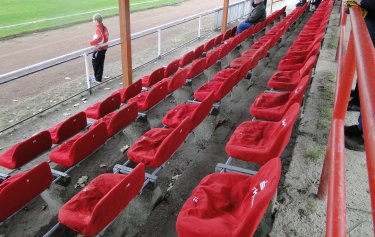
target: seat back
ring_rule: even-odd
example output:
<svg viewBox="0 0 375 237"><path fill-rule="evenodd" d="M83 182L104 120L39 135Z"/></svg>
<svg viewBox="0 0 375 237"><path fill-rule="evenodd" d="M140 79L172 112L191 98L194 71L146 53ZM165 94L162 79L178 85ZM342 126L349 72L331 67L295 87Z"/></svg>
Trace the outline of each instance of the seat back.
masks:
<svg viewBox="0 0 375 237"><path fill-rule="evenodd" d="M263 216L268 207L271 200L275 194L277 189L281 174L281 163L280 158L274 158L269 161L261 167L259 171L253 176L250 176L251 180L248 193L242 201L239 211L241 217L238 222L238 225L234 228L233 232L233 236L253 236L259 224L263 218Z"/></svg>
<svg viewBox="0 0 375 237"><path fill-rule="evenodd" d="M164 66L153 71L148 78L147 81L148 82L144 81L141 83L147 86L147 87L151 86L155 84L164 78L164 73L165 69Z"/></svg>
<svg viewBox="0 0 375 237"><path fill-rule="evenodd" d="M220 52L219 58L221 59L222 58L228 55L231 50L231 45L229 44L222 44L217 50L221 51Z"/></svg>
<svg viewBox="0 0 375 237"><path fill-rule="evenodd" d="M64 163L58 164L65 167L69 167L76 164L87 157L91 154L102 145L104 144L108 137L106 125L104 122L101 122L92 129L91 129L85 133L78 139L74 143L71 147L68 157L68 160L64 161Z"/></svg>
<svg viewBox="0 0 375 237"><path fill-rule="evenodd" d="M215 50L211 52L206 56L206 68L208 68L215 64L219 59L220 53L220 51L219 50Z"/></svg>
<svg viewBox="0 0 375 237"><path fill-rule="evenodd" d="M204 45L201 45L197 47L194 51L194 59L196 59L202 56L202 55L204 51Z"/></svg>
<svg viewBox="0 0 375 237"><path fill-rule="evenodd" d="M177 59L173 61L166 66L164 72L164 77L166 78L174 74L178 70L179 66L180 59Z"/></svg>
<svg viewBox="0 0 375 237"><path fill-rule="evenodd" d="M47 162L43 162L29 171L23 173L17 174L7 179L0 184L0 221L4 220L13 214L20 209L34 198L45 190L51 185L52 179L52 175L51 170Z"/></svg>
<svg viewBox="0 0 375 237"><path fill-rule="evenodd" d="M147 109L149 109L153 106L155 105L166 97L168 93L168 82L164 81L161 81L154 85L148 94L146 100L145 98L145 102Z"/></svg>
<svg viewBox="0 0 375 237"><path fill-rule="evenodd" d="M216 92L214 98L214 102L220 101L223 98L228 94L237 83L238 81L237 74L237 70L236 73L233 74L224 81L222 83L219 88Z"/></svg>
<svg viewBox="0 0 375 237"><path fill-rule="evenodd" d="M87 125L87 121L86 114L83 112L79 112L73 116L53 127L53 128L49 129L50 135L51 133L52 142L55 144L61 143L63 141L79 132L84 129Z"/></svg>
<svg viewBox="0 0 375 237"><path fill-rule="evenodd" d="M213 47L216 47L220 45L223 40L223 35L221 34L219 35L214 38L214 42Z"/></svg>
<svg viewBox="0 0 375 237"><path fill-rule="evenodd" d="M288 104L290 105L296 103L297 103L301 104L302 98L305 91L310 81L310 75L307 75L303 77L298 85L294 90L295 91L290 92L288 100Z"/></svg>
<svg viewBox="0 0 375 237"><path fill-rule="evenodd" d="M184 69L179 70L171 79L168 84L168 93L171 93L176 90L182 87L186 81L186 80L188 76L189 69L188 68L184 68Z"/></svg>
<svg viewBox="0 0 375 237"><path fill-rule="evenodd" d="M100 118L112 112L120 107L121 103L121 97L120 93L116 93L111 95L99 104L98 113Z"/></svg>
<svg viewBox="0 0 375 237"><path fill-rule="evenodd" d="M189 72L187 78L190 79L194 78L200 74L206 69L206 58L201 58L203 59L199 59L193 62Z"/></svg>
<svg viewBox="0 0 375 237"><path fill-rule="evenodd" d="M141 93L142 89L142 80L138 80L134 82L126 88L121 89L121 103L125 103L130 99L134 97L140 93Z"/></svg>
<svg viewBox="0 0 375 237"><path fill-rule="evenodd" d="M307 60L302 67L299 72L300 76L303 77L311 73L311 71L317 60L317 56L314 55L307 59Z"/></svg>
<svg viewBox="0 0 375 237"><path fill-rule="evenodd" d="M192 114L191 129L192 130L198 126L205 118L209 113L210 112L214 102L214 96L215 92L211 92L197 107Z"/></svg>
<svg viewBox="0 0 375 237"><path fill-rule="evenodd" d="M0 166L4 167L8 169L14 169L18 168L34 159L51 148L52 144L50 133L47 131L43 131L33 136L26 140L14 145L6 151L0 156Z"/></svg>
<svg viewBox="0 0 375 237"><path fill-rule="evenodd" d="M271 157L273 157L280 156L283 151L285 147L289 142L293 127L295 122L298 117L300 110L300 104L298 103L293 103L295 104L291 105L280 121L276 122L278 125L272 134L272 141L270 147L272 147L271 152Z"/></svg>
<svg viewBox="0 0 375 237"><path fill-rule="evenodd" d="M107 125L107 129L108 135L109 137L114 135L134 121L137 118L138 114L138 107L136 102L135 102L127 104L124 108L123 108L117 112L112 115L110 121Z"/></svg>
<svg viewBox="0 0 375 237"><path fill-rule="evenodd" d="M214 46L214 39L210 39L209 41L204 44L204 52L207 52L211 50Z"/></svg>
<svg viewBox="0 0 375 237"><path fill-rule="evenodd" d="M94 235L98 233L114 220L129 203L140 191L143 185L145 178L145 169L144 164L140 163L127 175L124 175L123 180L110 190L96 205L92 213L88 226L92 226L93 229L91 231Z"/></svg>
<svg viewBox="0 0 375 237"><path fill-rule="evenodd" d="M168 160L184 141L191 130L191 119L188 117L182 121L180 125L173 130L164 140L159 146L155 155L155 159L153 161L152 167L158 167L160 166Z"/></svg>
<svg viewBox="0 0 375 237"><path fill-rule="evenodd" d="M222 40L225 41L229 39L232 35L232 30L234 29L230 29L228 30L224 33L223 38Z"/></svg>
<svg viewBox="0 0 375 237"><path fill-rule="evenodd" d="M187 53L180 59L179 64L180 67L184 67L192 62L194 58L194 51L191 51Z"/></svg>
<svg viewBox="0 0 375 237"><path fill-rule="evenodd" d="M234 37L236 35L237 29L239 27L235 26L231 29L232 33L231 31L231 37Z"/></svg>

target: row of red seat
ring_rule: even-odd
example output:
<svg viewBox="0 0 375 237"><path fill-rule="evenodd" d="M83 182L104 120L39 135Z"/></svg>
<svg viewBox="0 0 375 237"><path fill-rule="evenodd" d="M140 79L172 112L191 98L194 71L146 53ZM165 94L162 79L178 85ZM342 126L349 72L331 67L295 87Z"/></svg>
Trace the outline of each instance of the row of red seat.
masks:
<svg viewBox="0 0 375 237"><path fill-rule="evenodd" d="M59 143L85 128L87 124L86 116L94 118L101 118L90 127L89 131L83 134L78 134L61 145L50 153L51 160L63 166L69 167L74 165L87 156L104 142L109 136L114 134L136 118L138 109L136 103L129 102L122 110L110 113L120 106L117 106L122 99L121 93L115 93L103 101L93 106L84 112L79 113L51 129L47 131L38 134L20 144L15 145L4 154L12 159L3 159L10 162L4 165L11 169L17 168L28 162L27 158L37 156L51 147L52 143ZM0 197L4 198L0 204L8 207L0 214L0 220L3 220L49 186L52 180L52 175L48 164L44 162L28 172L16 175L6 180L1 184L0 191ZM204 110L208 113L212 103L213 93L211 93L210 100L206 100L206 105L203 103L195 106L201 108L195 110L198 116L191 119L187 118L179 125L174 126L172 123L169 129L160 129L158 136L161 134L182 133L188 134L193 127L197 126L204 117L198 118ZM98 176L100 185L107 182L123 187L124 183L129 187L129 182L122 182L123 178L114 178L110 174L105 177ZM13 200L18 195L20 186L24 190L33 190L28 195L24 195L11 205L7 205L9 200ZM144 166L140 164L136 170L143 170L143 172L134 170L129 176L136 176L138 180L144 180ZM163 139L165 143L177 143L184 141L173 139ZM139 190L141 185L133 185L136 194ZM87 200L87 193L81 194L82 200ZM160 151L166 157L172 155L165 151ZM97 193L93 195L103 195L107 192L104 191L100 194ZM109 191L108 187L114 187L108 184L105 191ZM27 149L29 145L37 149ZM64 223L64 217L58 218ZM61 211L62 215L70 212ZM108 182L113 178L117 181ZM97 185L93 180L93 187ZM34 152L29 156L30 150ZM115 190L122 190L121 187ZM38 182L40 178L43 182ZM135 83L132 85L140 85ZM125 122L123 118L127 118ZM143 179L139 177L143 175ZM76 200L75 196L72 200ZM74 201L68 203L74 203Z"/></svg>
<svg viewBox="0 0 375 237"><path fill-rule="evenodd" d="M134 162L139 163L138 166L160 167L174 152L183 142L192 129L199 125L208 114L212 107L214 100L214 93L210 93L200 104L184 104L176 107L168 112L163 119L163 124L167 126L167 128L154 128L144 134L128 151L128 159ZM91 226L93 223L82 222L80 216L75 213L87 213L85 208L77 210L77 202L80 206L87 202L87 196L81 196L77 195L61 208L59 215L59 221L65 225L86 235L98 232L97 226ZM164 79L153 85L155 86L160 86ZM205 70L207 68L202 66L202 71L196 74L197 75ZM121 206L116 206L120 211L124 208ZM91 219L95 213L91 212L90 215ZM206 59L203 59L196 61L199 62ZM133 170L129 175L130 175L135 171ZM194 68L194 62L192 67ZM102 222L109 223L104 221Z"/></svg>
<svg viewBox="0 0 375 237"><path fill-rule="evenodd" d="M301 99L296 99L296 95L301 98L310 80L312 66L308 66L305 73L298 74L299 68L309 64L309 60L301 60L301 65L293 68L295 61L291 60L289 65L286 60L295 53L294 49L302 43L305 47L306 51L297 56L304 57L317 57L317 53L309 44L321 43L322 38L318 40L320 33L324 31L332 9L333 1L326 1L321 3L319 7L303 29L295 42L279 65L279 71L272 76L270 80L281 73L289 74L284 78L292 78L299 81L299 85L290 88L291 92L262 93L257 98L249 111L256 111L259 118L272 121L259 120L244 122L237 127L226 146L226 150L229 156L249 162L254 162L262 165L259 171L253 176L248 176L243 174L229 173L212 174L204 178L195 189L180 211L176 224L178 235L182 237L213 236L253 236L273 195L275 194L281 174L281 163L279 158L290 138L293 126L299 114ZM281 71L283 68L289 68L289 71ZM304 37L308 33L309 37Z"/></svg>

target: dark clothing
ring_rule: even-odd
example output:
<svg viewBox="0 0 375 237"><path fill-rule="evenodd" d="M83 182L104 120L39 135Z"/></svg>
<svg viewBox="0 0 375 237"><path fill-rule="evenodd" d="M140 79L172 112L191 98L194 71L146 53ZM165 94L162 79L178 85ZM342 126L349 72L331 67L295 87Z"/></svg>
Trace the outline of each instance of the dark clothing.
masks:
<svg viewBox="0 0 375 237"><path fill-rule="evenodd" d="M306 0L301 0L296 4L296 8L297 7L303 6L306 2Z"/></svg>
<svg viewBox="0 0 375 237"><path fill-rule="evenodd" d="M102 50L98 51L95 51L93 54L92 61L94 72L95 79L97 82L101 82L104 68L104 64L105 56L107 50Z"/></svg>
<svg viewBox="0 0 375 237"><path fill-rule="evenodd" d="M368 12L364 20L365 20L366 25L370 35L372 42L375 48L375 1L373 0L362 0L361 3L361 7L367 10ZM358 80L353 94L353 98L351 99L351 103L360 106L360 102L358 84Z"/></svg>
<svg viewBox="0 0 375 237"><path fill-rule="evenodd" d="M249 22L253 24L264 21L266 18L266 10L265 6L263 2L256 4L253 3L252 5L254 8L251 12L247 20Z"/></svg>
<svg viewBox="0 0 375 237"><path fill-rule="evenodd" d="M266 18L266 9L265 4L267 3L262 2L257 4L252 3L253 9L249 15L248 19L245 21L239 24L236 35L237 34L238 34L249 28L250 26L254 25L259 22L264 21Z"/></svg>

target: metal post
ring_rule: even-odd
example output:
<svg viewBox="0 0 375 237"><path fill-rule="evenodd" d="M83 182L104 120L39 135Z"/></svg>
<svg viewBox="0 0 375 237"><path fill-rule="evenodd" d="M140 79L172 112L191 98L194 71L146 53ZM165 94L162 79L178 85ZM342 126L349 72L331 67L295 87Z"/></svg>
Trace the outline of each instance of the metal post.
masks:
<svg viewBox="0 0 375 237"><path fill-rule="evenodd" d="M130 7L129 0L119 0L119 10L120 32L121 43L122 71L122 79L124 88L132 84L132 57L131 42L130 11Z"/></svg>
<svg viewBox="0 0 375 237"><path fill-rule="evenodd" d="M83 55L85 63L86 80L87 84L87 89L88 89L90 94L92 94L91 86L90 71L89 61L87 53L84 53Z"/></svg>
<svg viewBox="0 0 375 237"><path fill-rule="evenodd" d="M201 38L201 27L202 19L202 15L199 15L198 30L198 38Z"/></svg>
<svg viewBox="0 0 375 237"><path fill-rule="evenodd" d="M226 30L228 19L228 12L229 4L229 0L224 0L223 10L222 25L221 31L223 34Z"/></svg>
<svg viewBox="0 0 375 237"><path fill-rule="evenodd" d="M161 56L161 29L158 29L158 57L160 60Z"/></svg>

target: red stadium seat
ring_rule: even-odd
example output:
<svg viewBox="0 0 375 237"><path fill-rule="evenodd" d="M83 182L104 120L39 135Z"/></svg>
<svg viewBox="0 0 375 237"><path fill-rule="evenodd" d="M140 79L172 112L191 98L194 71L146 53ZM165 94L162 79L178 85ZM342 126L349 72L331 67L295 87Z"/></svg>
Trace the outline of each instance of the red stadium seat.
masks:
<svg viewBox="0 0 375 237"><path fill-rule="evenodd" d="M189 70L187 77L188 79L192 79L196 77L202 73L203 73L206 68L206 58L202 58L202 59L195 60L192 64L192 65Z"/></svg>
<svg viewBox="0 0 375 237"><path fill-rule="evenodd" d="M92 129L91 129L85 133L78 134L65 142L52 151L49 155L50 160L64 167L70 167L75 165L87 157L91 154L102 145L104 144L108 137L106 125L103 121Z"/></svg>
<svg viewBox="0 0 375 237"><path fill-rule="evenodd" d="M220 55L219 57L220 59L228 55L231 50L231 45L227 43L223 44L216 49L220 51Z"/></svg>
<svg viewBox="0 0 375 237"><path fill-rule="evenodd" d="M298 116L300 108L300 104L294 103L285 114L282 120L277 122L265 121L248 121L241 124L236 128L226 146L226 151L229 156L249 162L253 162L262 165L272 158L280 156L289 141L293 126Z"/></svg>
<svg viewBox="0 0 375 237"><path fill-rule="evenodd" d="M180 59L177 59L168 64L165 68L164 74L164 78L170 77L172 75L179 69L179 65Z"/></svg>
<svg viewBox="0 0 375 237"><path fill-rule="evenodd" d="M317 59L317 57L315 56L311 56L299 71L281 71L277 72L272 76L268 82L268 87L271 88L279 90L291 91L294 90L304 76L309 75Z"/></svg>
<svg viewBox="0 0 375 237"><path fill-rule="evenodd" d="M183 104L179 105L172 109L164 116L162 121L164 125L171 128L175 128L179 126L184 119L188 117L191 119L191 131L200 124L209 113L212 107L214 100L214 92L211 92L201 103L197 104L198 103L188 104Z"/></svg>
<svg viewBox="0 0 375 237"><path fill-rule="evenodd" d="M86 236L92 236L96 235L114 220L128 204L140 191L143 185L145 177L145 169L143 164L139 164L132 172L127 175L121 174L103 174L97 177L93 180L82 190L64 205L60 209L58 217L60 223Z"/></svg>
<svg viewBox="0 0 375 237"><path fill-rule="evenodd" d="M297 56L289 57L287 56L282 59L279 63L278 68L279 71L289 71L298 70L305 65L308 60L313 56L317 56L317 55L319 52L321 45L319 41L318 43L316 43L310 52L305 56Z"/></svg>
<svg viewBox="0 0 375 237"><path fill-rule="evenodd" d="M214 46L214 39L211 39L205 43L204 46L204 52L207 52L211 50Z"/></svg>
<svg viewBox="0 0 375 237"><path fill-rule="evenodd" d="M255 100L250 109L250 114L255 117L266 120L275 121L280 121L286 112L292 104L297 103L301 104L304 93L310 81L310 76L305 76L300 82L294 91L290 92L274 93L263 93L258 96Z"/></svg>
<svg viewBox="0 0 375 237"><path fill-rule="evenodd" d="M120 93L114 93L103 101L97 103L89 107L85 110L86 116L93 119L98 119L119 108L121 104L121 97Z"/></svg>
<svg viewBox="0 0 375 237"><path fill-rule="evenodd" d="M136 102L140 111L146 111L148 110L161 101L167 96L168 92L168 82L166 81L161 81L154 85L150 91L143 92L138 95L135 97L129 100L129 104L130 103Z"/></svg>
<svg viewBox="0 0 375 237"><path fill-rule="evenodd" d="M248 237L253 236L269 204L277 189L281 173L281 163L279 158L274 158L266 164L253 176L235 173L219 173L208 175L199 183L183 206L178 216L176 226L178 237Z"/></svg>
<svg viewBox="0 0 375 237"><path fill-rule="evenodd" d="M18 168L34 159L51 148L52 144L50 133L47 131L43 131L33 136L28 139L17 144L11 147L0 156L0 166L4 167L8 169L14 169Z"/></svg>
<svg viewBox="0 0 375 237"><path fill-rule="evenodd" d="M227 30L224 34L223 37L223 39L221 40L225 41L229 39L232 35L232 29Z"/></svg>
<svg viewBox="0 0 375 237"><path fill-rule="evenodd" d="M141 78L142 82L142 87L150 87L152 86L164 78L164 70L165 70L164 66L153 71L149 76L145 76Z"/></svg>
<svg viewBox="0 0 375 237"><path fill-rule="evenodd" d="M154 168L160 166L167 161L184 141L191 130L191 122L190 118L185 118L183 122L175 129L169 128L154 128L147 132L141 137L138 140L128 151L128 159L134 162L138 163L142 163L150 167Z"/></svg>
<svg viewBox="0 0 375 237"><path fill-rule="evenodd" d="M118 93L120 93L121 97L121 103L125 103L130 99L134 97L140 93L141 93L142 89L142 82L141 80L137 80L137 81L132 83L132 84L125 88L123 88L113 93L113 94Z"/></svg>
<svg viewBox="0 0 375 237"><path fill-rule="evenodd" d="M239 57L235 59L230 63L230 67L233 68L242 68L244 65L247 70L248 71L254 68L258 63L261 58L262 50L256 49L252 49L244 51L243 56Z"/></svg>
<svg viewBox="0 0 375 237"><path fill-rule="evenodd" d="M164 82L165 80L168 84L167 88L168 94L169 94L178 89L182 87L185 83L186 82L189 70L189 68L185 68L180 70L176 73L170 78L164 78L162 81Z"/></svg>
<svg viewBox="0 0 375 237"><path fill-rule="evenodd" d="M220 76L214 76L214 80L204 84L199 88L195 91L194 96L195 100L202 101L212 92L216 92L214 94L214 102L218 102L230 92L232 88L236 85L238 76L238 70L233 70L232 69L231 74L226 75L226 77Z"/></svg>
<svg viewBox="0 0 375 237"><path fill-rule="evenodd" d="M232 33L231 31L231 37L234 37L236 34L237 30L237 26L235 26L231 29Z"/></svg>
<svg viewBox="0 0 375 237"><path fill-rule="evenodd" d="M47 162L43 162L29 171L17 174L7 179L0 184L0 221L4 221L5 219L9 217L20 209L34 198L45 190L51 185L52 179L52 175L51 170Z"/></svg>
<svg viewBox="0 0 375 237"><path fill-rule="evenodd" d="M49 132L51 136L52 142L52 143L56 144L60 143L70 137L74 135L84 129L87 125L87 121L86 114L83 112L79 112L79 113L71 117L64 121L49 129Z"/></svg>
<svg viewBox="0 0 375 237"><path fill-rule="evenodd" d="M194 60L194 51L191 51L187 53L180 59L179 64L180 67L184 67L189 64Z"/></svg>
<svg viewBox="0 0 375 237"><path fill-rule="evenodd" d="M99 120L94 123L90 128L91 131L97 125L103 122L106 124L108 136L110 137L114 135L123 129L131 123L136 120L136 119L138 115L138 109L137 104L134 102L128 104L123 108L116 112L113 112L105 116Z"/></svg>
<svg viewBox="0 0 375 237"><path fill-rule="evenodd" d="M217 62L219 59L220 55L220 51L218 50L213 50L213 51L208 53L205 58L206 58L206 68L208 68L212 66L217 63Z"/></svg>
<svg viewBox="0 0 375 237"><path fill-rule="evenodd" d="M204 45L201 45L197 47L194 51L194 59L199 59L197 58L201 57L204 52Z"/></svg>
<svg viewBox="0 0 375 237"><path fill-rule="evenodd" d="M219 35L214 38L214 42L213 47L217 47L218 46L222 43L223 39L223 34L221 34Z"/></svg>

